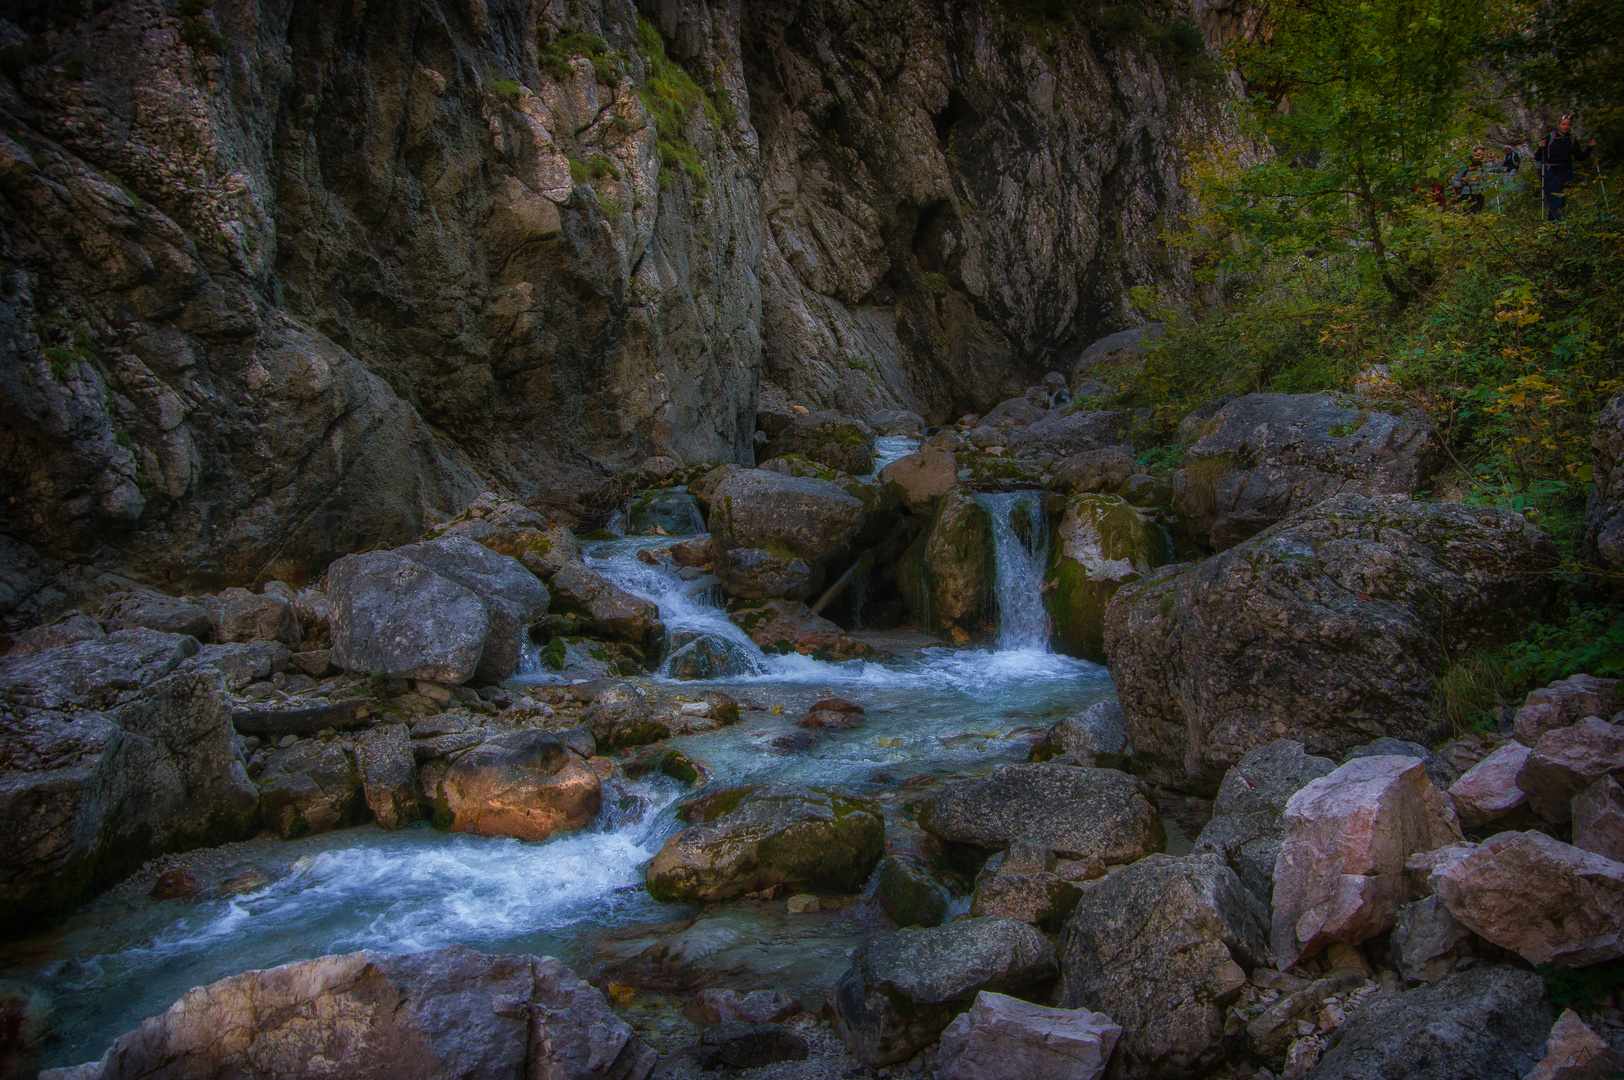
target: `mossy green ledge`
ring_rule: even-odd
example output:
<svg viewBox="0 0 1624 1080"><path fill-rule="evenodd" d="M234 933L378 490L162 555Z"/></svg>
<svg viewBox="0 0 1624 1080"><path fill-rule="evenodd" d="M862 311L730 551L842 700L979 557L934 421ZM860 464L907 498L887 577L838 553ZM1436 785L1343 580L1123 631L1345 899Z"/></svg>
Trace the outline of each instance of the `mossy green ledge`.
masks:
<svg viewBox="0 0 1624 1080"><path fill-rule="evenodd" d="M1119 587L1173 560L1167 537L1157 523L1118 495L1085 494L1072 497L1065 506L1045 576L1045 604L1053 626L1053 646L1060 652L1101 663L1105 662L1104 629L1106 608Z"/></svg>

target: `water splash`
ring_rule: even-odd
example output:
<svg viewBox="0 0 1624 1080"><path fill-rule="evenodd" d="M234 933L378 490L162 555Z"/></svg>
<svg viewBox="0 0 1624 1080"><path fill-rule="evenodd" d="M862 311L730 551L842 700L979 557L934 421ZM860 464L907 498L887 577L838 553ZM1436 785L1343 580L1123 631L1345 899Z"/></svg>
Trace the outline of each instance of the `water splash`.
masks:
<svg viewBox="0 0 1624 1080"><path fill-rule="evenodd" d="M982 493L976 499L990 515L995 546L995 591L998 608L997 650L1049 653L1050 623L1042 598L1042 580L1048 553L1047 518L1038 492Z"/></svg>
<svg viewBox="0 0 1624 1080"><path fill-rule="evenodd" d="M914 436L881 436L876 439L875 450L875 462L872 473L876 474L885 467L893 462L918 450L922 440Z"/></svg>

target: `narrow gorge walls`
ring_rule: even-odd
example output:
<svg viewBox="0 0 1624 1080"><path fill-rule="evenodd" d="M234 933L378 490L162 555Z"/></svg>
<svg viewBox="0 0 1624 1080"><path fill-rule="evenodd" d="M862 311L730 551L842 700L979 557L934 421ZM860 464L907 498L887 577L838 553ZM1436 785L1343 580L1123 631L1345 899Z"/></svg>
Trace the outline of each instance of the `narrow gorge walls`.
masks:
<svg viewBox="0 0 1624 1080"><path fill-rule="evenodd" d="M1179 143L1206 134L1226 85L1191 34L1196 11L1113 28L1015 3L778 4L383 0L335 5L276 0L89 0L20 8L0 24L0 489L0 621L18 627L97 589L107 573L179 590L311 575L345 552L410 540L487 488L578 514L599 484L651 454L750 464L757 405L797 402L858 412L904 405L936 422L990 405L1129 320L1128 286L1188 276L1157 235L1178 200Z"/></svg>

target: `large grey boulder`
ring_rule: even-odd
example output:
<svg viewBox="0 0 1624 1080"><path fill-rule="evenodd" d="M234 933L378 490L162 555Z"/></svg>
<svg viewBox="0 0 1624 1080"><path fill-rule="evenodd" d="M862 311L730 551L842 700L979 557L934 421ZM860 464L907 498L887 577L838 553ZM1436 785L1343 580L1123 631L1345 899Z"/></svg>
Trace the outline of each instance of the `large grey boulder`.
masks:
<svg viewBox="0 0 1624 1080"><path fill-rule="evenodd" d="M479 666L491 628L487 607L476 593L394 552L382 551L348 556L334 563L327 572L326 592L331 602L332 662L345 670L394 678L421 678L454 685L471 680Z"/></svg>
<svg viewBox="0 0 1624 1080"><path fill-rule="evenodd" d="M736 548L722 552L714 561L712 569L727 594L741 600L785 599L803 601L809 598L812 585L812 568L801 558L785 554L777 554L757 548Z"/></svg>
<svg viewBox="0 0 1624 1080"><path fill-rule="evenodd" d="M798 455L853 475L862 475L872 471L874 463L875 432L866 423L853 417L827 411L821 411L796 416L770 439L758 456L761 461L788 455Z"/></svg>
<svg viewBox="0 0 1624 1080"><path fill-rule="evenodd" d="M169 633L186 634L206 641L212 628L208 609L202 605L185 598L171 596L151 590L140 589L108 596L101 610L101 621L109 631L143 628Z"/></svg>
<svg viewBox="0 0 1624 1080"><path fill-rule="evenodd" d="M1079 712L1062 718L1049 729L1044 740L1035 751L1034 761L1059 756L1068 756L1080 764L1114 767L1131 755L1131 744L1127 741L1126 720L1118 701L1100 701Z"/></svg>
<svg viewBox="0 0 1624 1080"><path fill-rule="evenodd" d="M927 446L895 460L879 471L878 480L894 492L906 510L913 515L927 517L933 514L938 500L958 484L956 460L951 452Z"/></svg>
<svg viewBox="0 0 1624 1080"><path fill-rule="evenodd" d="M658 1058L610 1008L602 995L557 960L526 955L483 956L459 945L401 956L366 952L329 956L238 975L190 991L165 1012L119 1038L98 1063L42 1074L51 1080L155 1080L179 1076L279 1077L283 1080L326 1080L333 1077L457 1077L463 1080L511 1080L524 1076L545 1076L551 1080L645 1080Z"/></svg>
<svg viewBox="0 0 1624 1080"><path fill-rule="evenodd" d="M395 549L395 553L474 593L484 605L489 629L473 679L480 682L499 682L511 676L518 665L524 629L542 618L547 612L550 597L547 588L517 559L498 553L487 546L465 537L448 536Z"/></svg>
<svg viewBox="0 0 1624 1080"><path fill-rule="evenodd" d="M1346 1025L1336 1032L1335 1043L1305 1076L1303 1080L1522 1080L1540 1060L1554 1015L1541 980L1533 973L1499 965L1481 965L1398 995L1374 998Z"/></svg>
<svg viewBox="0 0 1624 1080"><path fill-rule="evenodd" d="M1520 515L1482 507L1343 495L1324 502L1199 565L1170 566L1120 588L1106 612L1106 650L1135 751L1136 770L1161 784L1215 791L1225 772L1251 750L1283 737L1299 740L1311 754L1332 756L1385 735L1422 743L1436 742L1448 729L1435 704L1437 677L1452 657L1465 656L1516 634L1542 611L1549 581L1536 570L1555 563L1554 545Z"/></svg>
<svg viewBox="0 0 1624 1080"><path fill-rule="evenodd" d="M0 923L15 933L68 912L86 893L126 874L156 854L247 838L257 825L257 794L235 753L230 701L219 673L185 666L198 647L195 638L137 628L42 653L0 657Z"/></svg>
<svg viewBox="0 0 1624 1080"><path fill-rule="evenodd" d="M793 477L757 468L730 473L715 488L711 496L709 525L714 547L721 553L737 548L756 548L797 557L815 566L853 539L862 525L865 504L833 482L812 477Z"/></svg>
<svg viewBox="0 0 1624 1080"><path fill-rule="evenodd" d="M302 640L302 632L292 602L285 597L271 593L254 594L242 588L227 588L214 597L202 597L203 604L211 609L210 616L215 640L223 643L236 642L277 641L291 650L297 650Z"/></svg>
<svg viewBox="0 0 1624 1080"><path fill-rule="evenodd" d="M1231 402L1206 423L1201 437L1186 453L1182 468L1175 476L1175 506L1195 539L1222 551L1276 523L1335 495L1412 495L1426 487L1447 458L1441 441L1424 415L1414 410L1401 416L1370 409L1368 404L1330 394L1262 394L1251 394Z"/></svg>
<svg viewBox="0 0 1624 1080"><path fill-rule="evenodd" d="M1107 864L1128 863L1165 848L1166 836L1149 788L1135 777L1112 769L1080 768L1058 764L998 765L988 777L950 782L920 808L920 826L940 841L999 851L1018 841L1030 841L1056 853L1075 859L1097 859Z"/></svg>
<svg viewBox="0 0 1624 1080"><path fill-rule="evenodd" d="M1213 804L1213 816L1196 839L1194 853L1216 852L1234 870L1248 890L1261 899L1272 897L1275 864L1285 829L1280 819L1291 797L1310 781L1331 773L1336 766L1330 759L1307 754L1300 743L1290 740L1278 740L1249 752L1225 775Z"/></svg>
<svg viewBox="0 0 1624 1080"><path fill-rule="evenodd" d="M1083 452L1121 445L1128 431L1130 419L1127 413L1111 411L1075 411L1055 410L1028 426L1014 430L1009 437L1008 448L1020 456L1029 457L1049 452L1062 457L1070 457Z"/></svg>
<svg viewBox="0 0 1624 1080"><path fill-rule="evenodd" d="M687 817L693 823L666 841L649 865L646 885L651 896L660 901L718 901L779 885L836 891L858 891L880 858L884 844L884 823L875 805L828 790L787 784L738 788L705 798Z"/></svg>
<svg viewBox="0 0 1624 1080"><path fill-rule="evenodd" d="M926 422L918 413L908 410L881 409L869 414L867 422L878 436L916 436L922 434Z"/></svg>
<svg viewBox="0 0 1624 1080"><path fill-rule="evenodd" d="M271 752L260 779L260 807L262 820L286 839L328 832L360 820L365 803L363 785L354 759L334 741L310 738L301 740L289 747Z"/></svg>
<svg viewBox="0 0 1624 1080"><path fill-rule="evenodd" d="M1061 937L1063 980L1059 1004L1066 1008L1086 1008L1105 1013L1124 1030L1119 1046L1122 1075L1133 1080L1178 1080L1207 1075L1221 1058L1226 1009L1246 985L1248 972L1267 958L1266 908L1242 886L1237 876L1214 854L1177 859L1155 854L1087 886Z"/></svg>
<svg viewBox="0 0 1624 1080"><path fill-rule="evenodd" d="M866 939L852 954L852 963L837 983L832 996L835 1029L854 1055L872 1067L907 1059L937 1039L956 1015L966 1010L981 990L1015 994L1037 991L1053 980L1057 971L1053 946L1035 928L1007 919L970 917L938 928L894 931Z"/></svg>

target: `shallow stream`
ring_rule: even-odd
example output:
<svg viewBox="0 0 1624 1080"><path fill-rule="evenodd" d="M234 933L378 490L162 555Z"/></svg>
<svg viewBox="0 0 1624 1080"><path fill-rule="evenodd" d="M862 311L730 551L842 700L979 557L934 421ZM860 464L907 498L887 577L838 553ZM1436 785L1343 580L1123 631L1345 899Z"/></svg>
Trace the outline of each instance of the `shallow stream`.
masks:
<svg viewBox="0 0 1624 1080"><path fill-rule="evenodd" d="M450 835L424 826L390 833L370 825L297 841L255 840L183 857L205 887L253 870L267 883L242 895L192 902L148 899L149 881L133 880L88 904L49 936L3 947L0 976L47 992L54 1015L44 1066L91 1061L118 1035L161 1011L188 989L242 971L358 948L409 951L459 942L482 951L556 954L595 982L620 984L615 999L641 1031L664 1050L692 1035L674 1007L696 986L770 987L799 995L814 1012L860 937L883 924L870 905L848 897L813 915L788 915L782 898L701 908L654 903L641 888L643 867L678 825L672 809L688 790L661 777L631 784L592 828L539 843ZM1101 666L1049 653L1039 588L1045 539L1040 512L1012 525L1011 509L1030 495L981 495L996 522L1000 630L991 649L951 649L919 635L869 634L866 640L895 654L884 662L825 663L798 656L766 656L724 616L717 594L636 559L638 549L672 544L674 537L616 539L587 545L587 559L623 587L658 604L669 633L690 629L724 638L747 674L715 681L676 683L658 676L632 680L663 696L693 694L711 686L770 707L747 712L735 727L673 739L719 786L769 778L840 786L880 801L887 811L888 834L905 843L904 807L935 779L982 772L999 763L1024 760L1036 735L1058 717L1114 694ZM817 697L832 693L858 702L867 713L854 730L821 732L811 748L787 753L772 746Z"/></svg>

